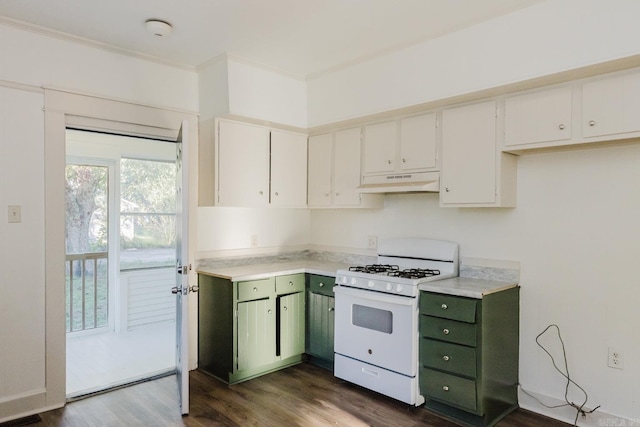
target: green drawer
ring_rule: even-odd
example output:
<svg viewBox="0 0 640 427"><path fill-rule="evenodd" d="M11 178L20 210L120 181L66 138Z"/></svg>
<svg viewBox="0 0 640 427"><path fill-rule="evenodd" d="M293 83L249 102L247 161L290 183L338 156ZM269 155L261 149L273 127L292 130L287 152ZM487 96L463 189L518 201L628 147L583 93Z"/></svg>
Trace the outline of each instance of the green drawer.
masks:
<svg viewBox="0 0 640 427"><path fill-rule="evenodd" d="M426 397L438 400L455 405L459 407L475 411L477 407L476 381L429 369L422 369L420 372L420 393Z"/></svg>
<svg viewBox="0 0 640 427"><path fill-rule="evenodd" d="M420 359L423 367L432 368L473 378L476 378L476 348L422 338L420 341Z"/></svg>
<svg viewBox="0 0 640 427"><path fill-rule="evenodd" d="M237 283L238 293L238 301L244 301L261 299L270 297L273 293L274 289L274 283L273 278L265 278L267 279L256 280Z"/></svg>
<svg viewBox="0 0 640 427"><path fill-rule="evenodd" d="M458 297L434 293L422 292L420 296L420 313L422 314L466 322L471 323L476 323L476 309L478 300L469 298Z"/></svg>
<svg viewBox="0 0 640 427"><path fill-rule="evenodd" d="M286 294L298 292L303 292L305 289L305 281L304 274L295 274L289 275L278 276L275 278L276 286L276 293L280 295L281 294Z"/></svg>
<svg viewBox="0 0 640 427"><path fill-rule="evenodd" d="M333 289L334 284L335 286L335 278L328 276L310 275L310 284L309 289L311 292L320 294L328 296L334 296Z"/></svg>
<svg viewBox="0 0 640 427"><path fill-rule="evenodd" d="M470 323L460 322L452 320L422 315L420 318L420 329L421 337L431 338L444 341L475 347L477 342L477 325Z"/></svg>

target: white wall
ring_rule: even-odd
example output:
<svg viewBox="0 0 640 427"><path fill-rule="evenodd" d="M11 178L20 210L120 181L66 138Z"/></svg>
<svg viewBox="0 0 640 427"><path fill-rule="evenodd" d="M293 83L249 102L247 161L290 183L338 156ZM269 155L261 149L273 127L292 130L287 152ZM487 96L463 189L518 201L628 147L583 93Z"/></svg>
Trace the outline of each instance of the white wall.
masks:
<svg viewBox="0 0 640 427"><path fill-rule="evenodd" d="M199 67L198 66L199 84L199 113L201 122L211 120L218 116L223 116L229 114L229 85L227 59L226 54L216 58Z"/></svg>
<svg viewBox="0 0 640 427"><path fill-rule="evenodd" d="M636 419L640 417L640 366L636 363L640 356L640 336L636 331L640 283L636 264L640 257L640 144L633 145L520 156L518 167L518 206L513 209L478 208L474 209L438 208L438 194L408 195L386 195L384 209L368 211L348 210L313 211L311 219L311 242L320 245L353 246L354 242L365 249L367 235L390 236L417 236L449 239L460 243L460 256L520 261L521 265L521 318L520 381L525 389L562 400L564 392L563 378L553 370L549 358L536 346L535 336L551 323L559 324L567 350L570 375L589 393L589 406L602 405L601 411ZM625 369L621 371L607 367L607 349L611 345L624 353ZM558 340L548 339L554 354L559 354ZM569 396L577 401L583 398L573 391ZM541 406L533 406L534 410L543 411Z"/></svg>
<svg viewBox="0 0 640 427"><path fill-rule="evenodd" d="M640 52L637 41L640 37L640 2L633 0L547 0L547 1L448 35L308 80L308 114L310 127L450 97L636 54Z"/></svg>

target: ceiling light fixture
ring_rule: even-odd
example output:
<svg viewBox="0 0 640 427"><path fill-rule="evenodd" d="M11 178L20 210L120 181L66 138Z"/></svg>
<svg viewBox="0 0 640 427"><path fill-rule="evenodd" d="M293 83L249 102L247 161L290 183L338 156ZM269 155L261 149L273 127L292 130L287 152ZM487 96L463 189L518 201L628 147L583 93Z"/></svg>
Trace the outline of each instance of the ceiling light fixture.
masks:
<svg viewBox="0 0 640 427"><path fill-rule="evenodd" d="M150 19L145 22L147 31L156 36L162 37L170 35L173 29L171 24L165 21L160 20L156 19Z"/></svg>

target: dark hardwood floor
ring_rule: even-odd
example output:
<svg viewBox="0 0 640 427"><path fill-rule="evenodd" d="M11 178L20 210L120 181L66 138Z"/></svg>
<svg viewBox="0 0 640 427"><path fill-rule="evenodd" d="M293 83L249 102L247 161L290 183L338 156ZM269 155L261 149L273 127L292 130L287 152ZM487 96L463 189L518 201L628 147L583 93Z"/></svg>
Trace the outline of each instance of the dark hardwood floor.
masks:
<svg viewBox="0 0 640 427"><path fill-rule="evenodd" d="M456 425L423 409L410 406L335 378L330 372L306 363L235 385L229 386L198 371L190 372L190 415L181 418L177 402L177 388L175 376L167 377L129 387L70 403L64 408L40 414L43 421L36 425L69 427L110 426L345 426L423 426L444 427ZM499 423L499 427L567 426L567 424L523 410L517 410Z"/></svg>

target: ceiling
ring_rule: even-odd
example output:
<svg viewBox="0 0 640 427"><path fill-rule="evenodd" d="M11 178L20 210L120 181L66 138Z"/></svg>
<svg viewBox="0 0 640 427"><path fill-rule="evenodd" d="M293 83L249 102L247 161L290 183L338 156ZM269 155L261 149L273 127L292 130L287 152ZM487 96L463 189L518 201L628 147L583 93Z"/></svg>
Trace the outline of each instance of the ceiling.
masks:
<svg viewBox="0 0 640 427"><path fill-rule="evenodd" d="M29 28L67 38L71 35L79 40L149 57L181 66L195 67L223 54L233 56L300 77L307 77L442 35L538 3L543 0L44 0L0 0L0 23L22 26L26 23ZM172 35L165 37L154 36L145 30L145 21L152 18L167 21L173 25Z"/></svg>

